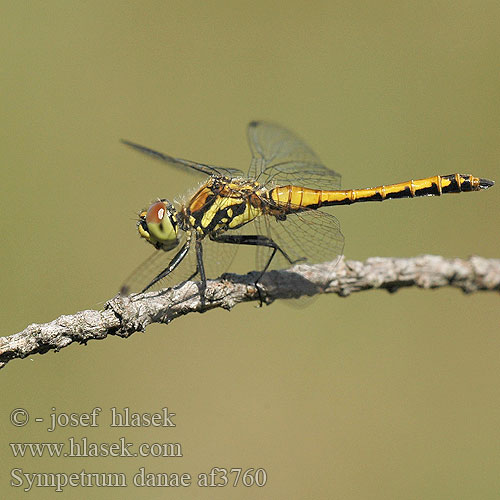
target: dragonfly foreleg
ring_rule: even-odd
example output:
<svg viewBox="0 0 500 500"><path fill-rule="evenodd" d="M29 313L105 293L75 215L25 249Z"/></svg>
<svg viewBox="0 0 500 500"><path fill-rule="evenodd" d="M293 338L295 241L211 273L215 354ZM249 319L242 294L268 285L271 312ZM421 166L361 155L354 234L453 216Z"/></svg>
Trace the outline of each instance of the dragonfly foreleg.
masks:
<svg viewBox="0 0 500 500"><path fill-rule="evenodd" d="M159 281L164 278L168 275L180 264L187 254L189 250L190 246L190 239L188 239L176 255L172 259L167 267L160 273L143 289L141 293L145 292L155 284Z"/></svg>

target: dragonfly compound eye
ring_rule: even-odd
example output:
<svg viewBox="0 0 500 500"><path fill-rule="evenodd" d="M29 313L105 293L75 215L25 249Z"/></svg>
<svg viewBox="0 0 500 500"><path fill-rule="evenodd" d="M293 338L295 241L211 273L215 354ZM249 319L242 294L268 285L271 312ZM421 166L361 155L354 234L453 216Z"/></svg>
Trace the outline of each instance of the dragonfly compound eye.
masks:
<svg viewBox="0 0 500 500"><path fill-rule="evenodd" d="M174 208L169 204L162 201L158 201L149 207L147 212L141 215L138 228L140 235L146 239L155 246L165 250L169 250L173 248L178 244L177 231L178 231Z"/></svg>

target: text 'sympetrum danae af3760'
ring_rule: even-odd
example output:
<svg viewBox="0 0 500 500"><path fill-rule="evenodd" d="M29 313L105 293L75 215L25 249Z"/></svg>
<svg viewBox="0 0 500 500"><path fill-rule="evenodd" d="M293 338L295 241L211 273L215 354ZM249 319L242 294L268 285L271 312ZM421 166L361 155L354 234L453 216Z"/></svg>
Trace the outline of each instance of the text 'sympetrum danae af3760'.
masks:
<svg viewBox="0 0 500 500"><path fill-rule="evenodd" d="M207 275L206 263L218 261L223 266L230 264L232 251L239 245L251 245L257 247L259 279L274 260L284 266L299 262L312 263L337 259L342 255L344 243L338 220L320 208L366 201L382 201L395 198L407 198L482 190L493 186L494 181L463 174L440 175L372 188L341 190L339 174L323 165L314 152L292 132L275 124L254 121L248 125L248 138L253 159L246 174L237 169L217 167L172 157L128 141L122 141L133 148L174 166L195 170L210 177L186 203L175 206L166 199L161 198L140 214L137 226L140 235L155 247L155 254L136 270L122 287L121 293L126 294L132 291L145 291L168 276L189 279L198 275L201 282L200 294L204 293ZM178 272L181 267L185 267L184 274ZM216 266L214 272L225 270Z"/></svg>

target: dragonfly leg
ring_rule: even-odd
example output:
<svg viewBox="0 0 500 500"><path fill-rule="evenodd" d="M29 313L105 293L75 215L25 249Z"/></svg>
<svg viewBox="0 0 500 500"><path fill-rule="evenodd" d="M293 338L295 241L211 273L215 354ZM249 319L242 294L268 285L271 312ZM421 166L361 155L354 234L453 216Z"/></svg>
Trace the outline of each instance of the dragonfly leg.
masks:
<svg viewBox="0 0 500 500"><path fill-rule="evenodd" d="M160 273L143 289L141 293L145 292L155 284L162 279L171 273L181 262L187 254L189 250L190 246L190 242L189 238L179 251L172 259L167 267Z"/></svg>
<svg viewBox="0 0 500 500"><path fill-rule="evenodd" d="M254 283L256 287L259 297L261 307L263 303L262 291L258 285L258 283L269 267L277 251L278 251L287 259L290 264L294 264L296 261L292 260L282 248L272 239L262 235L240 235L223 234L215 236L210 236L212 241L224 243L260 246L268 247L273 249L270 257Z"/></svg>
<svg viewBox="0 0 500 500"><path fill-rule="evenodd" d="M204 306L205 300L206 282L206 278L204 266L203 261L203 248L201 239L197 238L195 244L197 264L197 270L195 276L199 271L200 277L200 285L199 289L200 295L201 305Z"/></svg>

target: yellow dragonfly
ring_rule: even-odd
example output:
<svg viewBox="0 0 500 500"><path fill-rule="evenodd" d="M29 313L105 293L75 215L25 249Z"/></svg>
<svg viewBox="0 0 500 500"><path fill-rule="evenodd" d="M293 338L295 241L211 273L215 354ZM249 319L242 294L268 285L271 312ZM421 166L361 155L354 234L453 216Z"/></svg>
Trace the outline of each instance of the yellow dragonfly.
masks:
<svg viewBox="0 0 500 500"><path fill-rule="evenodd" d="M154 254L133 273L120 290L122 294L138 291L144 292L168 277L200 278L200 294L204 294L207 276L206 263L218 263L213 270L218 273L230 264L232 255L238 246L249 245L257 247L259 275L256 284L271 265L285 267L298 262L311 263L337 259L343 254L344 240L337 218L321 208L370 201L427 196L438 196L442 194L484 190L494 185L493 181L464 174L437 175L430 177L371 188L341 190L340 185L341 175L323 165L317 156L303 141L290 131L276 124L255 120L248 125L248 139L253 158L246 174L236 169L213 166L173 157L129 141L123 141L126 145L176 167L194 170L209 177L186 202L175 205L161 197L139 215L137 226L139 234L156 249ZM186 269L183 274L177 273L182 263Z"/></svg>

